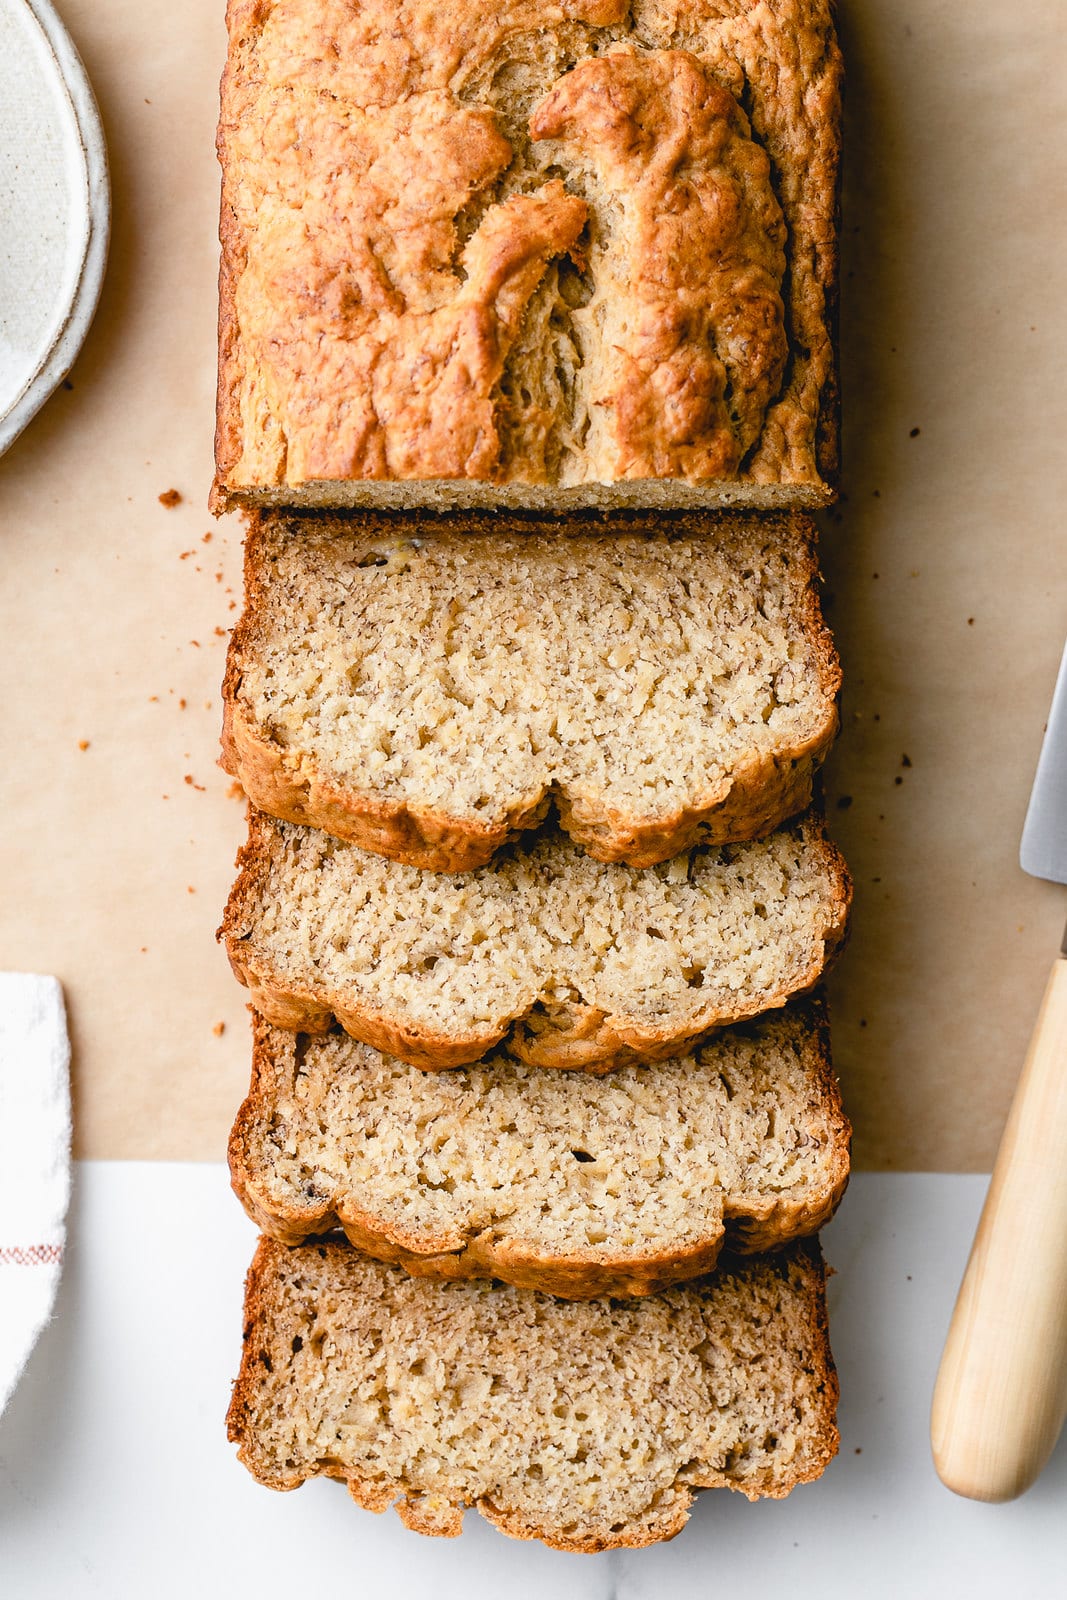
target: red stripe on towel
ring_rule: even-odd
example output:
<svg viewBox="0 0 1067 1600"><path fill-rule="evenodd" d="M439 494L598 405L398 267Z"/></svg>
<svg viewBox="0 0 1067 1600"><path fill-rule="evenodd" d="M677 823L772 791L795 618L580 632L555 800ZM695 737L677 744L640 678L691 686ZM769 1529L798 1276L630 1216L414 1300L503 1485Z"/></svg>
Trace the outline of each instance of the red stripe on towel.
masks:
<svg viewBox="0 0 1067 1600"><path fill-rule="evenodd" d="M0 1247L0 1265L14 1264L19 1265L42 1264L55 1264L62 1260L64 1246L53 1244L40 1244L26 1247L18 1246Z"/></svg>

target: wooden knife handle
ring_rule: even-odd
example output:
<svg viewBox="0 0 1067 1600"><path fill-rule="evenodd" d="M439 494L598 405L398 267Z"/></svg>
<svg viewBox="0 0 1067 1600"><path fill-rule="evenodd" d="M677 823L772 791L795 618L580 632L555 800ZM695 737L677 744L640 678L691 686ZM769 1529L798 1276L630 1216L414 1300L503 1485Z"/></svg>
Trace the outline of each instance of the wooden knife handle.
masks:
<svg viewBox="0 0 1067 1600"><path fill-rule="evenodd" d="M1055 1445L1067 1414L1067 959L1054 963L996 1161L994 1172L956 1304L934 1391L931 1429L935 1466L944 1484L958 1494L985 1501L1005 1501L1022 1494L1036 1479Z"/></svg>

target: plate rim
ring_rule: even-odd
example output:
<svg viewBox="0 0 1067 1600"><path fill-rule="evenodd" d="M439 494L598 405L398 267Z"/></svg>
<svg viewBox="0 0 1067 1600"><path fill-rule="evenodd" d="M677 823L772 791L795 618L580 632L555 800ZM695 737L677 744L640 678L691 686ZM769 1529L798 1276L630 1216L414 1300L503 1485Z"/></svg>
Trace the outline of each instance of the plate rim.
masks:
<svg viewBox="0 0 1067 1600"><path fill-rule="evenodd" d="M98 306L106 268L110 236L111 202L107 150L99 109L84 66L69 33L50 0L15 0L30 14L43 36L71 103L85 164L88 195L89 232L78 280L55 339L33 378L8 412L0 420L0 456L14 442L66 376L81 349Z"/></svg>

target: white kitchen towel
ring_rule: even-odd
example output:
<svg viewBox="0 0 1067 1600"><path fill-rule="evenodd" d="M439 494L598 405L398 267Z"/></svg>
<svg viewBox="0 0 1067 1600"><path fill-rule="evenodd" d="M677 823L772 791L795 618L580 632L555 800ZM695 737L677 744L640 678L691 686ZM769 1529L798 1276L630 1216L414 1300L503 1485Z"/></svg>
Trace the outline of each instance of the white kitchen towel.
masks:
<svg viewBox="0 0 1067 1600"><path fill-rule="evenodd" d="M54 977L0 972L0 1413L5 1407L40 1332L51 1312L62 1264L71 1175L70 1051L62 989Z"/></svg>

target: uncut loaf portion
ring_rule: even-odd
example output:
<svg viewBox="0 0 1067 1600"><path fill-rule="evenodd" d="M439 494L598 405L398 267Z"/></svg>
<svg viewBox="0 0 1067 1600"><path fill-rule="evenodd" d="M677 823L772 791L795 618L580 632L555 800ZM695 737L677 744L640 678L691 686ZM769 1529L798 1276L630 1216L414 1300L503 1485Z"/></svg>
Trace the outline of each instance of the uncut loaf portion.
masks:
<svg viewBox="0 0 1067 1600"><path fill-rule="evenodd" d="M582 1553L648 1545L681 1532L697 1489L720 1486L775 1499L818 1477L837 1451L837 1380L827 1337L824 1268L814 1242L722 1267L715 1276L644 1299L566 1302L531 1291L479 1282L431 1283L360 1255L345 1243L287 1247L264 1238L247 1278L243 1356L228 1415L229 1435L245 1465L260 1482L284 1491L320 1474L343 1480L360 1506L379 1512L394 1504L405 1525L423 1534L460 1534L464 1509L471 1506L507 1534Z"/></svg>
<svg viewBox="0 0 1067 1600"><path fill-rule="evenodd" d="M229 44L217 141L222 168L219 382L214 505L521 506L531 508L727 505L792 510L826 504L835 493L837 409L834 344L841 63L829 0L449 0L228 0Z"/></svg>
<svg viewBox="0 0 1067 1600"><path fill-rule="evenodd" d="M718 1027L772 1010L814 987L845 932L851 887L843 861L814 813L756 843L701 848L644 870L596 862L557 830L547 828L475 872L459 875L427 873L360 850L318 830L279 822L249 808L249 835L220 931L236 976L249 987L255 1007L276 1026L316 1033L336 1019L355 1037L419 1067L448 1068L478 1060L506 1037L512 1053L532 1065L606 1071L627 1061L660 1059L683 1053Z"/></svg>
<svg viewBox="0 0 1067 1600"><path fill-rule="evenodd" d="M245 557L246 606L230 646L224 689L223 763L258 807L289 822L313 824L368 849L425 869L459 873L483 865L515 833L539 824L554 799L565 830L596 858L646 867L700 843L732 842L761 836L810 805L813 774L836 734L840 668L820 607L814 526L804 517L687 517L676 522L641 518L607 534L494 517L492 529L469 516L439 531L367 514L350 518L268 515L252 517Z"/></svg>
<svg viewBox="0 0 1067 1600"><path fill-rule="evenodd" d="M814 1232L829 1220L848 1182L850 1132L831 1065L823 1006L813 1002L718 1034L692 1057L621 1068L607 1080L531 1067L499 1054L471 1068L429 1075L335 1032L314 1038L276 1029L256 1018L252 1086L235 1123L228 1148L233 1185L249 1214L265 1232L290 1245L341 1226L356 1247L418 1275L437 1278L493 1277L567 1298L649 1294L712 1270L723 1247L752 1254Z"/></svg>

